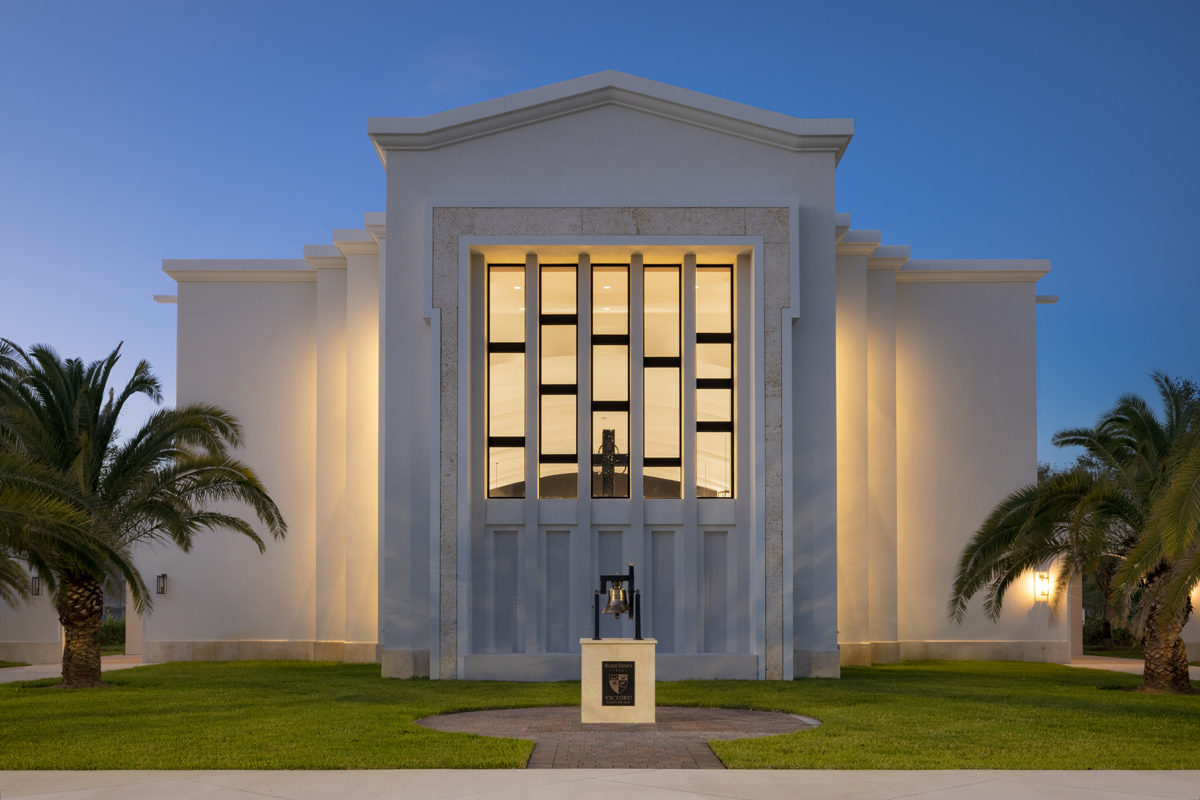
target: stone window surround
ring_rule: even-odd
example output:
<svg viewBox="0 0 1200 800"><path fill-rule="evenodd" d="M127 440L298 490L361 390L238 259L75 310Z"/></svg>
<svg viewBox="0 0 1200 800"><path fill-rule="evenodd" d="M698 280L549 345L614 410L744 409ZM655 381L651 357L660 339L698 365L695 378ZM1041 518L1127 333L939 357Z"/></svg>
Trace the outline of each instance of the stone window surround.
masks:
<svg viewBox="0 0 1200 800"><path fill-rule="evenodd" d="M605 237L610 236L663 237L762 237L763 268L764 414L765 441L763 486L756 490L763 498L765 577L765 674L768 679L784 678L784 554L783 417L783 309L790 304L790 213L787 207L492 207L434 206L431 215L432 256L431 283L432 305L439 310L440 406L439 517L434 552L438 553L436 672L439 678L458 678L459 463L458 377L460 276L464 274L460 237Z"/></svg>

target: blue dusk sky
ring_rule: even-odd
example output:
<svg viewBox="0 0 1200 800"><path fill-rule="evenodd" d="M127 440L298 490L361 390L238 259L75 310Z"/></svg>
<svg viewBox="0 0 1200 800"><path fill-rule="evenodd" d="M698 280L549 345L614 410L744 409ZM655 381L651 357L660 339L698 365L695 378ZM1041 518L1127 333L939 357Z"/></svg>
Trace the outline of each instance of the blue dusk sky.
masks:
<svg viewBox="0 0 1200 800"><path fill-rule="evenodd" d="M1090 423L1124 391L1151 395L1150 370L1200 378L1195 308L1200 286L1194 234L1200 214L1200 2L606 2L79 2L0 0L0 336L94 360L124 340L124 380L136 359L147 358L163 378L168 402L174 401L175 308L150 299L176 290L161 268L162 258L215 257L298 258L305 243L328 243L332 229L359 227L364 213L384 208L384 172L366 136L368 116L421 116L611 68L797 117L853 117L856 133L838 170L838 210L852 213L855 228L883 229L885 243L910 245L913 258L1049 258L1054 267L1037 292L1063 296L1058 305L1038 307L1039 458L1063 464L1072 457L1049 444L1055 429Z"/></svg>

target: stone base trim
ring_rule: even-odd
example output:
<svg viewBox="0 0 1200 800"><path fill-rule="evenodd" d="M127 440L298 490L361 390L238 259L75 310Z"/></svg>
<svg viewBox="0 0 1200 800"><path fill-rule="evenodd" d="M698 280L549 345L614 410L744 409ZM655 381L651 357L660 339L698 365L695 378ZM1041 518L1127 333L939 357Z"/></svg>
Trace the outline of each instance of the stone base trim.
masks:
<svg viewBox="0 0 1200 800"><path fill-rule="evenodd" d="M62 647L61 642L0 642L0 661L19 662L35 665L56 664L62 661Z"/></svg>
<svg viewBox="0 0 1200 800"><path fill-rule="evenodd" d="M900 660L900 646L898 642L892 641L888 642L870 642L871 654L871 659L873 664L885 664L898 663Z"/></svg>
<svg viewBox="0 0 1200 800"><path fill-rule="evenodd" d="M840 663L841 667L852 666L870 666L872 662L872 647L870 642L860 642L856 643L846 642L839 642Z"/></svg>
<svg viewBox="0 0 1200 800"><path fill-rule="evenodd" d="M980 641L928 640L924 641L899 641L899 655L901 660L981 660L1065 663L1070 663L1070 645L1068 640L1052 640L1040 641L1018 640Z"/></svg>
<svg viewBox="0 0 1200 800"><path fill-rule="evenodd" d="M383 649L380 658L382 677L387 678L407 679L417 677L430 677L430 650L423 650Z"/></svg>
<svg viewBox="0 0 1200 800"><path fill-rule="evenodd" d="M375 643L315 641L259 640L203 640L199 641L146 641L143 657L144 663L161 663L175 661L232 661L265 660L338 661L349 663L373 663L375 659Z"/></svg>
<svg viewBox="0 0 1200 800"><path fill-rule="evenodd" d="M794 674L796 678L840 678L840 672L841 656L838 650L823 651L809 650L794 650L793 662Z"/></svg>

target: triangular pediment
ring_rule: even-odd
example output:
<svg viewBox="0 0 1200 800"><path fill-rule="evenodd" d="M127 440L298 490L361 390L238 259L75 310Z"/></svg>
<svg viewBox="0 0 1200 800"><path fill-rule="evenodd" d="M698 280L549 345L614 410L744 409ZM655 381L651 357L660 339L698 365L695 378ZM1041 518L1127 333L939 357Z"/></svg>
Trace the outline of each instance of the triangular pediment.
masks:
<svg viewBox="0 0 1200 800"><path fill-rule="evenodd" d="M616 71L610 70L424 117L370 117L369 134L384 163L388 150L431 150L607 105L619 106L794 152L833 152L839 161L853 134L853 119L805 119L792 117Z"/></svg>

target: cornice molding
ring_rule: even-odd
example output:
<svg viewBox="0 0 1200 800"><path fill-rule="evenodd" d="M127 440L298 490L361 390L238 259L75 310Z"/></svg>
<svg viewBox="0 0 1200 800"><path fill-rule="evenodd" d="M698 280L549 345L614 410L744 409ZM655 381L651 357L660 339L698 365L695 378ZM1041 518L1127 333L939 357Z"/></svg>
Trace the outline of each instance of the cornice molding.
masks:
<svg viewBox="0 0 1200 800"><path fill-rule="evenodd" d="M430 150L608 105L635 110L793 152L831 152L839 162L853 134L853 119L800 119L613 71L608 71L426 117L370 118L367 131L385 165L387 150Z"/></svg>
<svg viewBox="0 0 1200 800"><path fill-rule="evenodd" d="M176 304L178 300L178 295L163 295L157 294L152 296L154 301L159 304Z"/></svg>
<svg viewBox="0 0 1200 800"><path fill-rule="evenodd" d="M346 259L340 248L335 245L303 245L304 260L314 269L346 269Z"/></svg>
<svg viewBox="0 0 1200 800"><path fill-rule="evenodd" d="M244 282L316 282L317 272L303 259L165 259L161 262L163 271L178 283L197 282L239 283Z"/></svg>
<svg viewBox="0 0 1200 800"><path fill-rule="evenodd" d="M921 283L944 282L969 283L985 282L994 283L1034 283L1050 271L1050 261L1045 259L980 260L911 260L897 273L896 282Z"/></svg>
<svg viewBox="0 0 1200 800"><path fill-rule="evenodd" d="M1057 303L1060 299L1060 295L1035 295L1035 303L1039 305L1052 305Z"/></svg>
<svg viewBox="0 0 1200 800"><path fill-rule="evenodd" d="M836 244L836 255L849 256L870 256L880 247L882 239L882 232L878 230L846 230Z"/></svg>
<svg viewBox="0 0 1200 800"><path fill-rule="evenodd" d="M867 270L899 270L909 261L910 253L909 245L887 245L878 247L867 259Z"/></svg>
<svg viewBox="0 0 1200 800"><path fill-rule="evenodd" d="M1046 271L1036 270L914 270L900 269L895 276L898 283L1033 283L1045 275Z"/></svg>

